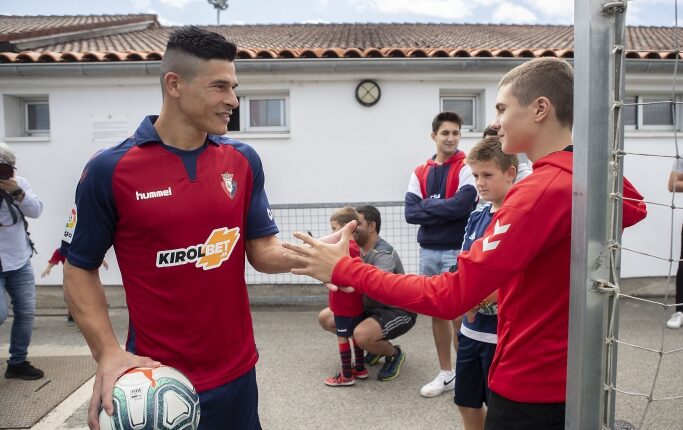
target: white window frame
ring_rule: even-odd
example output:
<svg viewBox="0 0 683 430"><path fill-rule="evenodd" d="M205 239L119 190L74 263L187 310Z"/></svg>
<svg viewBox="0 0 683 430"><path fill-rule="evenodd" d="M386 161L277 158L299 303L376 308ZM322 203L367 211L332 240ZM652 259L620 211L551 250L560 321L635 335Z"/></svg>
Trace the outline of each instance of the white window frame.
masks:
<svg viewBox="0 0 683 430"><path fill-rule="evenodd" d="M464 132L469 131L478 131L480 127L480 115L479 111L480 107L480 94L473 94L445 93L440 95L440 112L444 111L444 102L447 100L465 100L472 101L472 118L473 124L467 124L463 123L460 130Z"/></svg>
<svg viewBox="0 0 683 430"><path fill-rule="evenodd" d="M0 93L1 97L0 102L4 111L0 120L4 121L4 136L0 136L0 138L8 142L25 142L50 141L51 128L47 130L28 130L28 106L37 103L47 103L49 116L51 114L50 97L48 93ZM50 121L50 127L52 127L52 121Z"/></svg>
<svg viewBox="0 0 683 430"><path fill-rule="evenodd" d="M48 122L49 120L49 99L42 99L23 98L22 101L23 114L22 119L22 128L24 136L49 136L50 132L50 128L46 129L29 129L29 106L34 105L47 105L48 111Z"/></svg>
<svg viewBox="0 0 683 430"><path fill-rule="evenodd" d="M273 92L274 93L243 94L238 96L239 102L240 118L239 131L228 131L228 134L271 134L276 135L290 132L290 111L289 94L281 92ZM280 126L250 126L250 102L258 100L272 100L277 99L283 100L284 108L284 112L281 112L281 120L284 125Z"/></svg>
<svg viewBox="0 0 683 430"><path fill-rule="evenodd" d="M674 123L670 125L652 125L643 123L643 105L636 104L636 119L637 117L636 125L624 125L625 130L634 131L632 130L647 131L676 131L676 123L681 124L681 109L677 109L678 118L674 117ZM659 98L669 99L670 95L654 94L640 94L636 95L630 94L629 97L636 97L636 103L647 103L646 99ZM681 96L677 95L674 101L678 102L681 101Z"/></svg>
<svg viewBox="0 0 683 430"><path fill-rule="evenodd" d="M254 132L285 132L289 130L289 120L288 122L289 109L288 96L280 94L278 95L248 95L244 97L245 103L248 109L246 109L246 115L241 114L245 121L245 130L247 133ZM281 112L280 119L283 126L250 126L250 102L260 100L282 100L282 105L285 112Z"/></svg>

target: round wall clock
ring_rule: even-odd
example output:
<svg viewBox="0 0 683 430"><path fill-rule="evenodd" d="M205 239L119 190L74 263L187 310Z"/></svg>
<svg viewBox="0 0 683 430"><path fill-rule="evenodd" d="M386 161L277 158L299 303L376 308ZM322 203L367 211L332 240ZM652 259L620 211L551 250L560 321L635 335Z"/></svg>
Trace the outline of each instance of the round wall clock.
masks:
<svg viewBox="0 0 683 430"><path fill-rule="evenodd" d="M368 107L372 106L378 102L381 96L381 91L379 85L375 81L371 80L364 80L357 85L355 92L355 96L358 102L363 105Z"/></svg>

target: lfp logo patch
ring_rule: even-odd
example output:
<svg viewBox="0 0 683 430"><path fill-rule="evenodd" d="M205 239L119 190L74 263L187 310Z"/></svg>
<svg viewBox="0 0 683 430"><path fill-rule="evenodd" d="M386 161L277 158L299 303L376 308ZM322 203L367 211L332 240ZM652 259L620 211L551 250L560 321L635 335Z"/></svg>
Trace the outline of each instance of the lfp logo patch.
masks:
<svg viewBox="0 0 683 430"><path fill-rule="evenodd" d="M65 228L62 240L67 243L71 243L77 222L77 213L76 208L72 208L69 213L68 219L65 225Z"/></svg>
<svg viewBox="0 0 683 430"><path fill-rule="evenodd" d="M224 261L228 260L240 237L239 226L231 229L225 227L214 229L204 244L195 245L189 247L170 250L158 251L156 258L156 267L171 267L186 264L195 263L196 267L208 270L219 267Z"/></svg>

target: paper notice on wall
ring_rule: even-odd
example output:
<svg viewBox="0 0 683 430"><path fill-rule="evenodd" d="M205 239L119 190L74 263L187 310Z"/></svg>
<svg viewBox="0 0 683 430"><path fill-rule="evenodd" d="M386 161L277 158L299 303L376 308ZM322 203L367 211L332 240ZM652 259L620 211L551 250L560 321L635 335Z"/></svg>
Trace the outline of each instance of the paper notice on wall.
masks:
<svg viewBox="0 0 683 430"><path fill-rule="evenodd" d="M92 129L92 141L97 144L116 144L121 142L133 134L131 128L128 114L104 114L100 115L91 115Z"/></svg>

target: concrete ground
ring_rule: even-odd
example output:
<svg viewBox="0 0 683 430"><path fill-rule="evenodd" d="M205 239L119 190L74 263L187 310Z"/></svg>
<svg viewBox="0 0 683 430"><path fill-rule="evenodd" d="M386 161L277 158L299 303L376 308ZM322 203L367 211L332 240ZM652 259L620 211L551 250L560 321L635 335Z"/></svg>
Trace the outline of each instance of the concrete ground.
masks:
<svg viewBox="0 0 683 430"><path fill-rule="evenodd" d="M351 387L328 388L321 381L339 369L335 338L318 327L316 318L318 309L325 304L325 294L319 286L265 287L250 287L256 338L261 356L257 369L260 397L260 415L264 429L310 429L314 428L363 429L463 429L450 393L433 399L423 399L418 393L420 387L435 375L436 361L429 318L421 316L413 330L397 340L408 355L399 377L395 381L383 382L376 380L377 368L372 368L370 378ZM619 348L618 387L622 391L653 394L654 398L676 398L649 402L647 397L617 394L617 418L625 419L645 429L683 429L683 352L664 354L660 363L658 353L639 349L623 344ZM57 287L40 287L37 316L30 356L87 355L89 351L78 329L66 325L61 289ZM625 299L621 303L620 340L656 350L672 351L683 348L683 330L661 330L666 314L662 306ZM75 392L35 425L32 429L85 429L85 412L92 385L92 379ZM108 286L107 291L112 321L120 341L124 341L127 324L127 313L121 288ZM661 300L661 295L671 291L662 280L646 280L623 287L624 292L634 292L643 297ZM0 362L7 356L10 319L0 329Z"/></svg>

